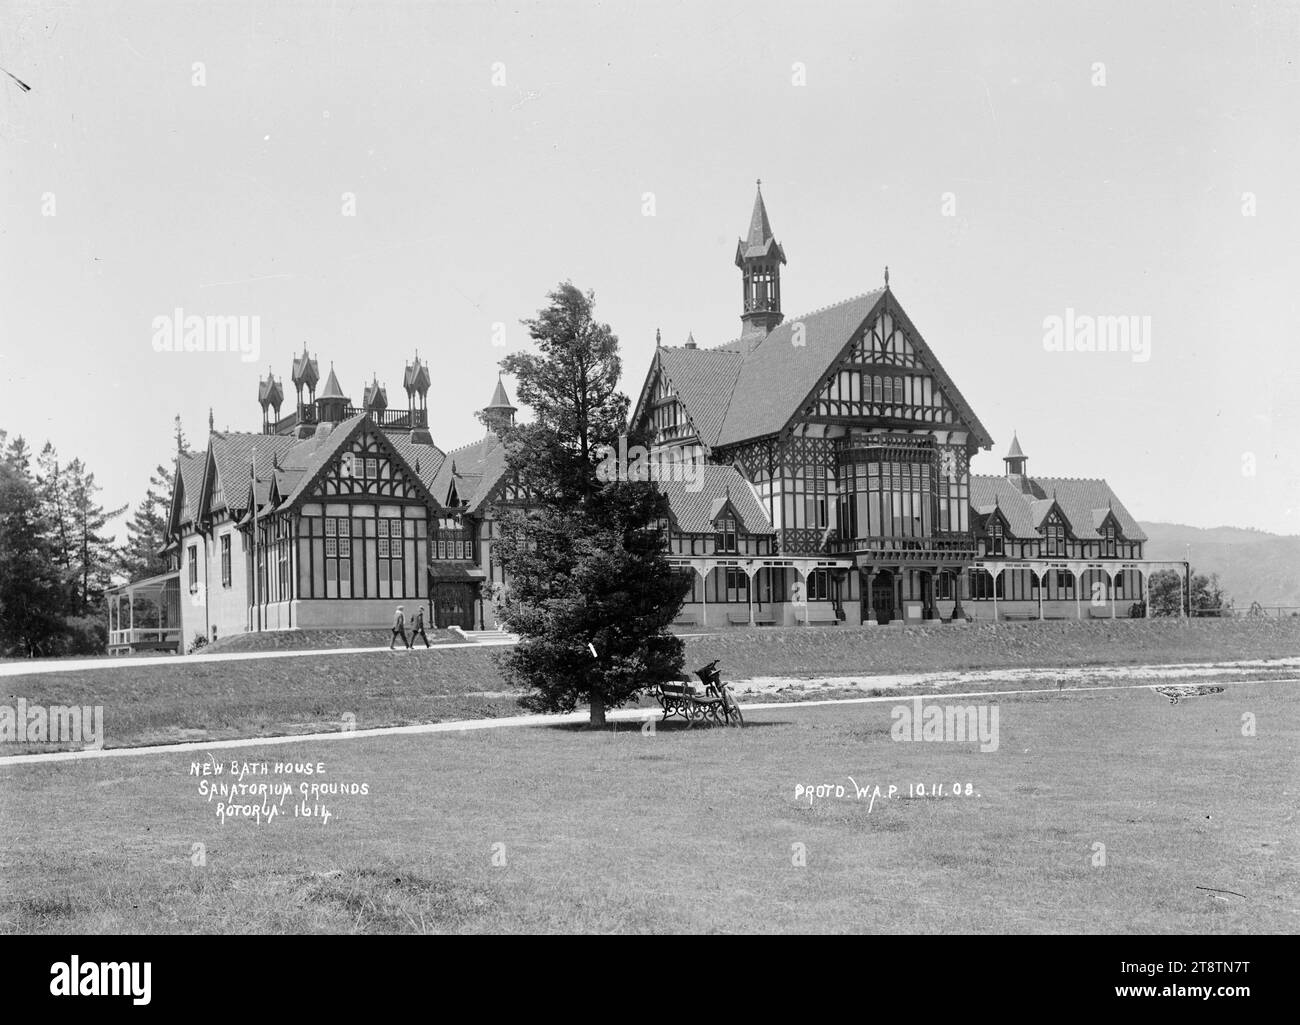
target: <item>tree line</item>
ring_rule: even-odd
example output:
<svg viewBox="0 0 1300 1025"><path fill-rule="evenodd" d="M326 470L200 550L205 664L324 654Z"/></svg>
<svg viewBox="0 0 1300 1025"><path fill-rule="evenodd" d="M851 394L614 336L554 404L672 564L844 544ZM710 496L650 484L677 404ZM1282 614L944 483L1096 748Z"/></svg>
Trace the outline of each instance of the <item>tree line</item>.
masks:
<svg viewBox="0 0 1300 1025"><path fill-rule="evenodd" d="M116 579L137 580L164 572L167 564L160 552L164 544L172 488L180 454L189 454L179 417L175 419L177 458L170 467L160 464L151 476L146 493L126 524L126 540L118 545L109 524L130 508L106 509L98 498L102 489L93 473L80 458L65 460L48 441L36 455L25 437L0 429L0 656L36 657L103 653L107 646L106 592Z"/></svg>

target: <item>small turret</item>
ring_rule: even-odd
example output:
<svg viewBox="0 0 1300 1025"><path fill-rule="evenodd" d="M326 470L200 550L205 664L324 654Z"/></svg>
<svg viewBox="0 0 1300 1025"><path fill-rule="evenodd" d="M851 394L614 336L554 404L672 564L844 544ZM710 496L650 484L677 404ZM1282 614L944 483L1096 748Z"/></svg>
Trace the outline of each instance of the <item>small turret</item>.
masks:
<svg viewBox="0 0 1300 1025"><path fill-rule="evenodd" d="M1027 459L1022 450L1015 432L1013 430L1013 439L1004 461L1007 477L1015 477L1024 476L1026 469Z"/></svg>
<svg viewBox="0 0 1300 1025"><path fill-rule="evenodd" d="M490 431L500 436L504 436L514 425L516 409L510 402L499 374L493 394L489 403L482 411L482 418Z"/></svg>
<svg viewBox="0 0 1300 1025"><path fill-rule="evenodd" d="M742 270L743 286L742 339L752 348L782 322L780 278L780 266L787 262L782 246L774 239L761 191L761 179L759 181L747 238L738 241L735 259L736 266Z"/></svg>
<svg viewBox="0 0 1300 1025"><path fill-rule="evenodd" d="M318 424L337 424L345 418L345 411L350 401L343 393L331 362L330 372L320 396L316 401Z"/></svg>

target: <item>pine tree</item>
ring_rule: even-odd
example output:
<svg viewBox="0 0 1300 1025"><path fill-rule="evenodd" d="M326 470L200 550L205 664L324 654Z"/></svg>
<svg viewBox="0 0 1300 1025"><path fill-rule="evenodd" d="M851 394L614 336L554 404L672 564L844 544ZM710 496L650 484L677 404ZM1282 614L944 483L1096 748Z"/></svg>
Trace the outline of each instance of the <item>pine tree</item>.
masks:
<svg viewBox="0 0 1300 1025"><path fill-rule="evenodd" d="M0 650L31 656L54 653L62 626L62 615L66 598L55 565L55 552L44 520L36 482L30 471L30 450L20 435L9 443L0 459ZM0 443L8 439L0 432Z"/></svg>
<svg viewBox="0 0 1300 1025"><path fill-rule="evenodd" d="M191 453L178 415L174 420L177 451L170 470L162 463L156 467L143 500L138 506L127 525L127 540L119 555L118 569L129 580L139 580L166 572L167 562L160 552L165 545L171 498L175 491L181 458Z"/></svg>
<svg viewBox="0 0 1300 1025"><path fill-rule="evenodd" d="M74 546L72 563L76 571L76 588L73 611L75 615L84 616L102 609L105 590L111 585L112 572L117 560L112 537L104 534L108 522L126 512L126 505L114 510L105 510L95 499L101 490L93 473L88 473L79 459L75 459L65 468L68 487L68 502L71 513Z"/></svg>
<svg viewBox="0 0 1300 1025"><path fill-rule="evenodd" d="M127 540L119 555L118 569L129 580L137 580L164 573L167 563L160 550L165 546L170 506L170 497L173 487L173 474L160 464L151 476L146 494L136 509L127 525Z"/></svg>
<svg viewBox="0 0 1300 1025"><path fill-rule="evenodd" d="M37 471L35 482L43 523L49 534L54 569L60 578L60 589L64 597L64 613L74 613L76 604L76 573L73 567L74 544L74 531L69 500L66 468L61 465L56 451L47 440L37 460Z"/></svg>
<svg viewBox="0 0 1300 1025"><path fill-rule="evenodd" d="M590 724L603 727L606 709L623 703L643 689L681 675L683 642L667 629L681 607L689 584L667 564L660 522L666 515L666 500L650 483L600 482L595 469L624 428L629 400L616 390L621 370L616 335L593 316L594 297L565 282L547 296L551 304L526 324L541 353L514 353L502 360L502 369L517 378L519 399L533 409L535 420L507 434L508 469L531 494L528 512L503 515L496 551L511 583L500 605L501 617L521 638L500 661L508 677L529 690L521 703L538 711L570 711L582 700L590 703Z"/></svg>

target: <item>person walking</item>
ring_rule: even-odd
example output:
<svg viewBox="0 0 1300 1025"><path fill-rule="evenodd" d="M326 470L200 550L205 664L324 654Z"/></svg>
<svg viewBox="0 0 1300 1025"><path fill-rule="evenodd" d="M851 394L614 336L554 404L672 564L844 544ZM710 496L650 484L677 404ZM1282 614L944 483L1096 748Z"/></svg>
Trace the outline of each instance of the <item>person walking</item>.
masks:
<svg viewBox="0 0 1300 1025"><path fill-rule="evenodd" d="M406 647L409 649L410 645L406 635L404 610L402 606L398 606L396 610L392 631L392 637L390 641L390 650L393 650L397 637L400 635Z"/></svg>
<svg viewBox="0 0 1300 1025"><path fill-rule="evenodd" d="M408 643L408 649L413 648L414 641L417 636L422 637L427 648L431 647L425 631L424 614L423 606L417 606L414 612L412 622L410 636Z"/></svg>

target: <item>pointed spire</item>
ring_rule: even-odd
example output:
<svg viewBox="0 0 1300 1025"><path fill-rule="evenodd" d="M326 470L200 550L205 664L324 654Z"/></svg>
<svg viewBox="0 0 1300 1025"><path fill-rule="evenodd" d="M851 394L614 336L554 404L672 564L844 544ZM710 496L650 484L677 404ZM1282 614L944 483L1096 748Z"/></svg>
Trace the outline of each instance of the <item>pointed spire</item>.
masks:
<svg viewBox="0 0 1300 1025"><path fill-rule="evenodd" d="M345 398L335 372L333 362L331 361L330 371L324 388L320 396L321 399L329 399L333 398L338 399Z"/></svg>
<svg viewBox="0 0 1300 1025"><path fill-rule="evenodd" d="M498 375L497 382L489 403L486 409L507 409L511 411L515 410L508 397L503 384L500 373Z"/></svg>
<svg viewBox="0 0 1300 1025"><path fill-rule="evenodd" d="M773 239L773 235L761 190L761 178L756 181L757 190L746 244L750 247L766 247L767 243Z"/></svg>
<svg viewBox="0 0 1300 1025"><path fill-rule="evenodd" d="M685 348L692 349L697 349L697 344L693 336L693 332L688 332L688 338L685 344Z"/></svg>

